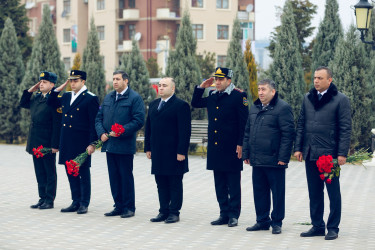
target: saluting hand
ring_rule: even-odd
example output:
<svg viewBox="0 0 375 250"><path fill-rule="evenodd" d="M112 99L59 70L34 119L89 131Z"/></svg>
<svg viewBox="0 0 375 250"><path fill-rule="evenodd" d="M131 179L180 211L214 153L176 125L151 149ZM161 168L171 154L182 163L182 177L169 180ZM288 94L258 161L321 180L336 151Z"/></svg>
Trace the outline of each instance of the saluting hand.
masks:
<svg viewBox="0 0 375 250"><path fill-rule="evenodd" d="M206 88L210 87L213 83L214 79L214 77L212 77L202 82L200 85L201 88Z"/></svg>
<svg viewBox="0 0 375 250"><path fill-rule="evenodd" d="M30 93L37 91L39 88L39 86L41 82L39 81L38 83L31 87L28 91Z"/></svg>
<svg viewBox="0 0 375 250"><path fill-rule="evenodd" d="M56 87L56 91L60 92L65 88L69 81L68 79L66 82L57 88Z"/></svg>

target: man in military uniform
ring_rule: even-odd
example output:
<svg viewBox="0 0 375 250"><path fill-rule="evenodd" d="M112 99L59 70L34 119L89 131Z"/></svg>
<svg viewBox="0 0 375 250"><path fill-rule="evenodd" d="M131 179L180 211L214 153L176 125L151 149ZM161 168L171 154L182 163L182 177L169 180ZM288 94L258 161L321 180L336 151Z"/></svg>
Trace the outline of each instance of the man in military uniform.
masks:
<svg viewBox="0 0 375 250"><path fill-rule="evenodd" d="M99 108L99 101L97 96L87 90L85 85L86 77L86 72L77 70L72 70L68 79L64 84L52 91L47 102L50 106L62 108L62 124L60 138L60 147L59 164L65 164L65 162L73 159L87 150L89 156L79 170L79 176L75 177L67 173L73 202L69 207L61 209L61 212L76 212L79 214L83 214L87 213L91 194L91 179L90 175L91 155L95 150L95 146L89 144L97 140L95 128L95 118ZM72 90L72 91L63 94L60 98L59 94L69 82Z"/></svg>
<svg viewBox="0 0 375 250"><path fill-rule="evenodd" d="M56 152L58 152L59 144L61 120L61 115L58 109L53 108L47 105L46 101L49 95L49 93L56 83L57 79L57 75L51 72L44 71L40 73L39 82L27 90L24 90L21 98L20 105L23 108L30 109L31 120L26 150L28 153L33 155L34 168L38 185L39 200L35 205L31 205L31 208L50 209L54 207L54 201L56 193L56 185L57 181L56 170ZM41 145L46 148L52 148L52 154L48 154L42 157L37 158L33 153L33 148L36 148ZM38 89L41 91L33 95Z"/></svg>
<svg viewBox="0 0 375 250"><path fill-rule="evenodd" d="M203 82L195 88L191 105L196 108L207 108L208 116L208 136L207 159L207 170L213 170L214 174L215 187L217 199L220 207L220 215L218 219L210 223L213 225L219 225L228 224L229 227L237 226L241 208L241 172L243 168L242 158L242 146L245 126L248 116L248 109L247 94L241 90L236 88L231 81L233 74L232 69L216 67L214 76ZM210 87L215 79L216 90L210 91L209 96L203 98L204 89Z"/></svg>

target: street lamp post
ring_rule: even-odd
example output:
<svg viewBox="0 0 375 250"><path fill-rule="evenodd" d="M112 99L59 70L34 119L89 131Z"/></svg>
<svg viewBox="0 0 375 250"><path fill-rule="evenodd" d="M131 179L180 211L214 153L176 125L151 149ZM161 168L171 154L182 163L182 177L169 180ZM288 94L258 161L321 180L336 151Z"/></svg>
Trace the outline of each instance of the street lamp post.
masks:
<svg viewBox="0 0 375 250"><path fill-rule="evenodd" d="M355 6L354 4L357 27L361 34L361 38L362 42L368 44L372 45L372 49L375 50L375 41L365 41L365 37L368 31L370 25L372 9L373 9L373 5L368 2L368 0L360 0Z"/></svg>

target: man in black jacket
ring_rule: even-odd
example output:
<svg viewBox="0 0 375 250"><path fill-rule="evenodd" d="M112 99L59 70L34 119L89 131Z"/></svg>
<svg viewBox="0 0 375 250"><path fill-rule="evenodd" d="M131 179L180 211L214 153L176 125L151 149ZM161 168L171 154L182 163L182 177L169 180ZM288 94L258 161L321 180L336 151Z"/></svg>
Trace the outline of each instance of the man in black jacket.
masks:
<svg viewBox="0 0 375 250"><path fill-rule="evenodd" d="M27 90L24 90L20 103L21 108L30 109L31 120L26 150L28 153L33 154L33 148L36 148L41 145L45 148L52 148L52 153L38 158L34 155L33 156L34 167L38 185L39 200L35 205L31 205L31 208L49 209L54 207L54 201L56 193L57 176L56 175L56 152L58 152L60 135L61 119L61 110L48 106L46 102L51 90L57 82L57 75L51 72L44 71L40 73L39 82ZM37 89L41 90L36 95L32 96Z"/></svg>
<svg viewBox="0 0 375 250"><path fill-rule="evenodd" d="M333 240L338 237L340 218L341 220L341 199L339 177L334 177L331 184L327 184L326 186L330 201L330 212L327 223L327 227L328 233L325 235L325 223L323 219L324 209L324 182L320 178L316 162L321 155L330 155L338 160L338 164L342 165L346 163L346 159L350 145L351 127L351 113L349 100L345 95L338 91L336 87L332 82L332 73L330 69L326 67L318 67L314 74L314 88L309 91L305 96L302 105L300 115L297 125L295 147L295 155L300 162L305 158L306 172L310 203L310 215L313 227L309 231L301 233L301 237L325 236L326 240Z"/></svg>
<svg viewBox="0 0 375 250"><path fill-rule="evenodd" d="M241 208L241 171L243 170L242 155L242 147L244 131L248 115L248 106L247 93L235 87L231 80L233 73L232 69L217 67L213 77L205 81L195 88L191 104L196 108L207 108L208 118L208 137L207 160L207 169L214 171L215 190L220 209L220 215L218 219L210 223L213 225L222 225L226 224L230 227L237 226ZM204 90L212 85L215 78L215 82L216 90L210 92L208 97L202 97Z"/></svg>
<svg viewBox="0 0 375 250"><path fill-rule="evenodd" d="M285 171L291 155L294 136L294 120L292 110L289 104L279 98L275 88L275 83L271 80L266 79L261 81L257 84L259 97L251 107L245 131L242 157L245 163L253 166L252 176L255 210L256 208L256 219L257 223L253 226L246 229L248 231L268 230L271 224L273 234L281 234L282 221L285 215ZM273 209L270 220L271 196L272 191Z"/></svg>
<svg viewBox="0 0 375 250"><path fill-rule="evenodd" d="M173 78L162 78L159 83L159 94L161 98L155 100L151 102L146 122L145 133L145 145L144 149L147 156L152 161L152 168L151 173L155 175L155 179L158 190L160 208L158 215L149 221L156 222L165 221L165 223L171 223L178 222L183 200L183 184L182 182L184 173L188 172L188 151L191 132L191 121L190 108L189 104L175 96L175 83Z"/></svg>

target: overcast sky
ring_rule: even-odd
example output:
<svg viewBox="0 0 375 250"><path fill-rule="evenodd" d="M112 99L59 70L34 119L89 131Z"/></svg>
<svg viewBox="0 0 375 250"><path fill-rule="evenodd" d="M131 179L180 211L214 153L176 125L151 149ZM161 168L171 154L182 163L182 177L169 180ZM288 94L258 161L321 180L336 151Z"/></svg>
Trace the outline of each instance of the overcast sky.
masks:
<svg viewBox="0 0 375 250"><path fill-rule="evenodd" d="M280 24L280 21L276 14L276 6L283 6L286 0L255 0L255 16L256 20L255 25L255 33L256 40L269 39L271 32L274 31L274 27ZM354 9L353 11L350 7L354 5L360 0L337 0L339 4L339 12L341 20L344 30L347 30L350 24L355 23ZM317 13L314 17L312 21L312 26L316 27L314 33L314 37L316 33L320 23L324 16L325 6L325 0L309 0L313 3L318 6ZM310 38L308 41L312 40Z"/></svg>

